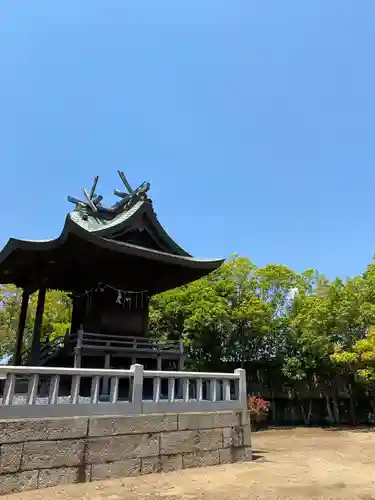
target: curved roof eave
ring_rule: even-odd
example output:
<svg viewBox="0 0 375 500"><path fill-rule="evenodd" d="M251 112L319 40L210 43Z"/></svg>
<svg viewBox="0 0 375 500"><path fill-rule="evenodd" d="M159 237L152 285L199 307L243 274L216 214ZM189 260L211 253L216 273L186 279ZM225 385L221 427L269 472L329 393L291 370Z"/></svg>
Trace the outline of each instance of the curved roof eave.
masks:
<svg viewBox="0 0 375 500"><path fill-rule="evenodd" d="M73 234L84 241L90 242L101 248L133 256L186 267L210 270L215 270L223 263L225 259L198 259L188 256L176 255L142 247L132 244L114 241L109 239L103 238L92 232L86 230L67 216L63 230L59 237L55 239L39 241L22 240L10 238L0 254L0 265L15 250L43 252L53 250L64 244L70 234Z"/></svg>
<svg viewBox="0 0 375 500"><path fill-rule="evenodd" d="M161 224L158 219L155 212L149 203L146 210L147 215L152 223L158 234L161 238L163 240L171 247L175 250L177 254L187 257L192 257L190 253L189 253L177 244L170 236Z"/></svg>

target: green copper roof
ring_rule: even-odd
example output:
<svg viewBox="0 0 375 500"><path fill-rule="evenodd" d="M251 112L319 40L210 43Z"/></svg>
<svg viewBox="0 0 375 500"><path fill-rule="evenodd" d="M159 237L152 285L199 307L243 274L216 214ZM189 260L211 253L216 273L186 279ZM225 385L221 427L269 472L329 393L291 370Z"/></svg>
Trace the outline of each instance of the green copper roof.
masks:
<svg viewBox="0 0 375 500"><path fill-rule="evenodd" d="M109 207L105 207L102 202L103 196L95 194L98 181L98 175L94 179L93 184L89 192L83 187L82 192L85 200L81 200L74 197L68 196L68 201L75 204L75 209L70 215L71 219L82 227L89 231L96 231L105 227L116 226L134 214L144 202L152 202L147 198L147 193L150 187L149 182L144 182L135 189L131 187L123 172L118 171L119 176L125 187L127 192L120 191L115 189L113 192L121 200Z"/></svg>
<svg viewBox="0 0 375 500"><path fill-rule="evenodd" d="M114 228L123 223L133 216L143 205L145 202L141 199L128 209L121 212L111 218L104 218L94 213L86 217L82 217L82 215L79 210L75 210L68 215L74 222L82 227L88 231L93 232L99 232L107 229Z"/></svg>
<svg viewBox="0 0 375 500"><path fill-rule="evenodd" d="M102 237L116 240L121 239L121 235L131 230L149 230L157 240L161 250L178 255L189 256L191 255L178 245L167 233L159 222L153 209L151 200L147 195L151 185L147 182L143 182L138 188L133 189L122 172L118 171L119 176L127 191L123 192L118 190L112 191L116 196L120 197L120 201L109 207L103 206L103 196L95 194L98 181L97 175L94 179L93 185L89 191L82 189L85 201L69 196L67 200L75 204L75 208L69 215L70 220L87 231L94 233Z"/></svg>

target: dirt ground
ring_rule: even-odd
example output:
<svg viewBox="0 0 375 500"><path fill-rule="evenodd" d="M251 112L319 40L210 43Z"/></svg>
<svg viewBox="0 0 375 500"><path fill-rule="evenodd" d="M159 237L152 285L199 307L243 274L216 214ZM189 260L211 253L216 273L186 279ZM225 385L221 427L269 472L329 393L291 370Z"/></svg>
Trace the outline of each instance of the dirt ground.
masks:
<svg viewBox="0 0 375 500"><path fill-rule="evenodd" d="M4 496L2 500L38 500L42 497L54 500L208 500L319 499L375 500L375 430L358 430L302 429L295 429L262 431L253 434L254 461L250 462L225 465L160 474L52 488Z"/></svg>

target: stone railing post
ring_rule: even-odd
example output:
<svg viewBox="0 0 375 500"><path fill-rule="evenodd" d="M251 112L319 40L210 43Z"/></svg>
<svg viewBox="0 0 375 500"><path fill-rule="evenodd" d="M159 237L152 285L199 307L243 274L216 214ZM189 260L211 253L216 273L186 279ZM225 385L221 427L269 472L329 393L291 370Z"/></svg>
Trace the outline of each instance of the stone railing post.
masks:
<svg viewBox="0 0 375 500"><path fill-rule="evenodd" d="M134 410L134 413L138 414L142 414L143 392L143 378L144 380L143 374L144 368L143 370L143 365L138 364L134 364L130 368L133 372L132 389L132 399L131 399Z"/></svg>
<svg viewBox="0 0 375 500"><path fill-rule="evenodd" d="M238 398L244 410L247 409L247 397L246 376L246 371L243 369L237 369L233 372L238 375L239 375L238 384Z"/></svg>

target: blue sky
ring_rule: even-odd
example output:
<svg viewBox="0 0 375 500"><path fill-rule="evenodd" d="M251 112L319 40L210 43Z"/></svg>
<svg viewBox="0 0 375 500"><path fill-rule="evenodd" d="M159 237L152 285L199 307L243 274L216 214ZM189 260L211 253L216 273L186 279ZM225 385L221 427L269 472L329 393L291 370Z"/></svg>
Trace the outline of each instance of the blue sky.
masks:
<svg viewBox="0 0 375 500"><path fill-rule="evenodd" d="M2 219L0 226L0 246L11 236L34 240L58 236L70 205L66 200L67 195L79 196L83 186L90 187L94 174L100 175L98 192L109 198L113 189L120 186L116 170L123 169L132 185L148 179L151 183L151 194L160 221L179 244L198 257L222 257L235 252L248 256L258 264L283 263L299 271L312 266L331 277L353 275L362 271L375 252L374 196L375 192L375 73L372 54L375 43L375 3L369 0L263 1L242 0L168 1L81 0L17 2L6 0L1 4L0 85L0 147Z"/></svg>

